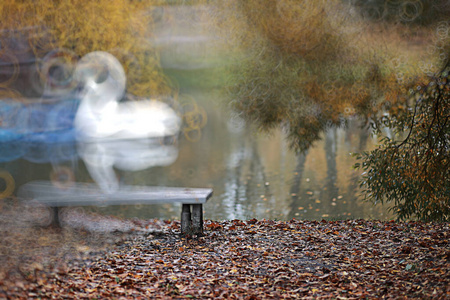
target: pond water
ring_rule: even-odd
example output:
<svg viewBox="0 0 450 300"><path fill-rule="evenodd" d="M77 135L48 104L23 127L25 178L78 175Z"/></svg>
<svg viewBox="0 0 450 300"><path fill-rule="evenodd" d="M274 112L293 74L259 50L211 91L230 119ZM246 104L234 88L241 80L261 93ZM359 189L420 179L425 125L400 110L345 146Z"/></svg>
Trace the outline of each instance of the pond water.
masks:
<svg viewBox="0 0 450 300"><path fill-rule="evenodd" d="M324 135L322 140L304 154L298 155L290 150L282 132L278 129L268 135L256 131L237 118L225 112L222 105L227 100L218 98L214 91L197 90L189 92L208 113L208 121L202 132L202 138L194 143L182 138L179 157L175 163L167 168L148 171L148 177L160 183L199 187L205 186L214 188L214 196L205 207L205 217L215 219L235 219L260 218L285 220L290 218L313 219L323 219L370 218L383 219L391 217L384 208L362 202L359 196L358 181L359 171L355 171L352 167L356 160L349 154L374 147L376 140L368 135L367 131L359 127L355 120L347 129L331 129Z"/></svg>
<svg viewBox="0 0 450 300"><path fill-rule="evenodd" d="M289 149L282 132L278 129L269 134L259 133L240 119L235 117L225 109L226 99L220 99L224 95L213 88L196 88L192 86L181 90L181 96L196 100L198 110L205 109L207 120L204 127L195 136L181 135L178 146L179 150L176 160L172 165L155 167L135 172L115 170L121 184L134 185L191 187L210 187L214 189L214 195L205 206L205 218L217 220L259 218L286 220L291 218L308 219L324 219L368 218L385 219L390 217L385 208L362 202L359 196L358 181L359 171L355 171L352 167L356 160L349 154L366 149L373 148L376 140L355 122L345 129L337 128L329 130L315 146L303 154L297 155ZM0 163L1 170L6 170L13 176L16 188L32 180L48 180L54 173L50 159L32 162L29 158ZM166 205L95 207L89 209L99 212L129 218L179 218L180 206L175 204ZM89 182L93 181L82 160L77 158L57 164L72 170L74 180L81 182ZM68 145L65 150L70 149L75 145ZM67 153L76 152L74 148Z"/></svg>
<svg viewBox="0 0 450 300"><path fill-rule="evenodd" d="M159 43L162 50L162 63L166 73L179 87L180 101L200 117L201 126L196 130L182 132L177 145L178 150L173 163L137 171L114 170L120 184L134 185L189 187L210 187L214 189L214 195L204 207L205 218L217 220L258 218L285 220L293 218L310 220L360 218L388 219L392 217L385 207L375 206L361 201L358 183L359 172L352 168L355 162L351 153L374 148L376 140L354 120L350 120L348 128L334 128L325 133L322 139L305 153L298 155L291 151L281 130L275 130L269 134L260 133L227 110L227 101L220 82L212 80L217 65L211 63L206 59L212 50L207 45L211 37L199 33L189 20L190 15L183 10L183 17L173 19L186 21L162 25L154 43ZM0 191L4 192L13 185L15 194L21 185L33 180L73 180L79 182L95 182L84 161L80 159L74 143L69 142L57 147L58 155L52 153L50 148L17 147L1 145L3 158L0 163L3 174L11 174L13 181L2 175L0 182ZM147 218L178 219L181 210L178 204L144 206L140 205L86 208L100 213L129 218ZM77 104L73 103L63 111L69 114L76 110ZM124 154L128 152L131 158L137 153L132 149L124 148ZM175 15L180 12L170 8L162 13ZM66 155L64 159L55 160L62 151ZM6 159L6 154L11 155L11 159Z"/></svg>

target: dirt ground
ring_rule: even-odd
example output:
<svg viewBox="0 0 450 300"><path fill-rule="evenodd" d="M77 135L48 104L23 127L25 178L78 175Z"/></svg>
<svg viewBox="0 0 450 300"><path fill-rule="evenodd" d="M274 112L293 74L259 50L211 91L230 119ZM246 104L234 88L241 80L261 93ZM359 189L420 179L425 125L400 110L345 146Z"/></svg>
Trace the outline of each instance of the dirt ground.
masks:
<svg viewBox="0 0 450 300"><path fill-rule="evenodd" d="M394 222L382 222L374 220L316 221L231 220L218 222L207 219L203 236L181 236L179 221L147 220L124 220L85 212L80 209L69 209L63 215L63 228L45 227L48 222L48 213L44 208L30 209L11 204L4 204L0 212L0 299L190 299L194 298L205 299L362 299L450 299L450 250L448 244L450 230L448 223Z"/></svg>

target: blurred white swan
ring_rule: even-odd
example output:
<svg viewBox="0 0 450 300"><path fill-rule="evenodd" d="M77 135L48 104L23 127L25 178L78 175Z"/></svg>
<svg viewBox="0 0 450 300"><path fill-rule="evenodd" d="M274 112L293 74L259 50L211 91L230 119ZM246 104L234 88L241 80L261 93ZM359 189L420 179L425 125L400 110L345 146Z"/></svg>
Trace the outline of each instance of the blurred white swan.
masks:
<svg viewBox="0 0 450 300"><path fill-rule="evenodd" d="M181 124L181 119L170 106L162 102L154 100L146 100L119 102L124 96L126 81L126 75L120 62L112 55L106 52L99 51L89 53L80 59L75 70L75 77L83 86L80 106L74 121L78 139L83 141L105 139L129 139L152 138L178 135Z"/></svg>
<svg viewBox="0 0 450 300"><path fill-rule="evenodd" d="M155 166L166 166L172 164L178 156L178 150L175 143L163 144L165 140L176 141L180 130L181 119L169 105L155 100L147 100L119 102L124 96L126 80L125 73L119 61L112 55L106 52L92 52L83 57L79 62L75 70L75 78L82 84L81 101L74 123L77 136L77 146L78 154L83 160L91 176L99 186L103 192L112 193L119 189L119 183L113 167L126 171L135 171L142 170Z"/></svg>
<svg viewBox="0 0 450 300"><path fill-rule="evenodd" d="M161 144L157 141L149 139L140 139L136 140L114 140L98 142L82 142L78 143L77 148L78 153L85 164L90 175L104 193L112 193L119 190L119 181L114 170L114 168L124 171L138 171L157 166L168 166L175 162L178 156L178 148L174 145L169 144L167 145Z"/></svg>

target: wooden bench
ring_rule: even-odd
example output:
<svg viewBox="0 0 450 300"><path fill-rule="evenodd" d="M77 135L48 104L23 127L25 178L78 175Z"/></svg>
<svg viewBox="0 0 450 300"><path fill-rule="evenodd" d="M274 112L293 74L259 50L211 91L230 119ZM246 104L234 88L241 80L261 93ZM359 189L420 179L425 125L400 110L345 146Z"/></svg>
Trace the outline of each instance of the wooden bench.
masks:
<svg viewBox="0 0 450 300"><path fill-rule="evenodd" d="M203 234L203 205L213 195L213 190L206 188L153 187L141 186L121 186L119 190L111 194L107 194L101 191L96 184L88 183L73 183L64 187L58 187L54 185L49 181L32 181L21 186L18 192L18 197L25 201L32 200L46 205L52 208L53 213L52 220L52 224L56 226L60 226L59 215L59 207L78 206L100 206L123 205L182 203L181 222L181 230L182 234Z"/></svg>

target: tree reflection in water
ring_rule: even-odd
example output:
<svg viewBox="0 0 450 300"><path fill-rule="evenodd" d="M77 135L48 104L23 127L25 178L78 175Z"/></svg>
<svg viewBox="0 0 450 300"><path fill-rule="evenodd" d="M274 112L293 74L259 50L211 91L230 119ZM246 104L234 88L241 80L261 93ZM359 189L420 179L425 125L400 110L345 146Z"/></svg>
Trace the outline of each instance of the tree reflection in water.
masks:
<svg viewBox="0 0 450 300"><path fill-rule="evenodd" d="M370 218L385 218L384 209L372 210L370 204L359 203L357 179L359 174L351 168L355 161L348 154L373 147L373 140L368 138L367 131L359 128L356 120L349 120L348 129L331 127L326 133L321 132L330 116L338 116L333 108L344 114L354 106L345 101L341 103L337 97L331 98L333 106L322 101L342 87L348 93L340 93L342 99L357 98L360 107L366 107L370 95L361 91L363 81L377 79L376 61L371 68L353 69L357 57L353 52L338 51L339 56L327 55L334 52L335 43L323 43L325 61L317 66L318 59L310 63L293 59L295 53L275 60L269 58L280 58L279 50L272 47L265 47L263 53L257 49L254 53L265 54L268 61L257 60L254 69L251 64L246 70L250 79L240 82L241 96L259 91L262 100L275 100L267 120L278 125L280 120L287 116L291 124L291 128L304 130L293 131L305 145L314 144L308 150L298 155L291 151L281 130L273 130L270 137L255 134L254 127L241 127L239 132L227 128L227 116L217 103L228 103L236 98L225 97L214 90L202 87L190 87L179 81L180 95L188 93L207 111L208 121L196 143L181 138L179 156L173 165L134 172L116 170L122 184L202 187L209 186L214 188L214 196L205 207L205 217L213 219L252 218L288 219L293 217L309 219ZM176 81L184 71L184 77L200 82L210 75L199 77L199 73L211 70L197 69L196 59L191 59L198 52L185 50L202 48L209 38L196 39L197 29L190 29L188 25L199 24L194 17L193 7L183 7L175 11L183 10L183 17L167 18L174 22L160 28L171 28L167 41L175 41L168 45L162 44L163 62L178 62L167 66L166 73ZM107 212L128 217L147 217L173 218L175 209L166 206L108 209ZM23 176L30 180L36 177L48 177L48 168L20 161ZM78 181L91 181L83 164L74 171ZM247 101L245 107L260 111L262 117L267 110L259 105L262 101ZM261 22L268 20L279 30L285 28L273 19L257 19L260 10L250 10L257 14L252 17ZM266 32L276 45L281 42L275 32ZM328 30L335 30L323 22L323 37L327 37ZM201 50L199 60L204 62L206 54ZM343 65L340 61L332 63L339 58L348 58ZM282 75L285 70L287 75L277 80L275 75ZM310 115L323 116L316 120L311 120ZM294 106L298 102L304 104L304 109ZM301 80L297 80L292 74L301 74ZM4 164L0 166L12 170L13 166ZM347 70L346 77L342 78L341 70ZM207 34L213 35L209 22ZM260 26L261 31L274 27ZM304 43L297 35L294 41ZM341 80L341 85L335 85L334 80ZM255 1L259 5L264 5L265 1ZM333 124L339 123L340 119L336 117ZM178 28L176 20L183 20ZM170 15L171 8L163 9ZM317 134L323 140L315 140ZM272 14L271 9L266 9L268 14ZM276 5L276 1L270 1L271 5ZM304 55L315 55L314 51ZM183 64L187 57L189 64ZM193 20L188 20L191 12ZM175 42L181 36L180 43ZM332 68L324 68L330 64ZM314 75L318 76L314 83Z"/></svg>

